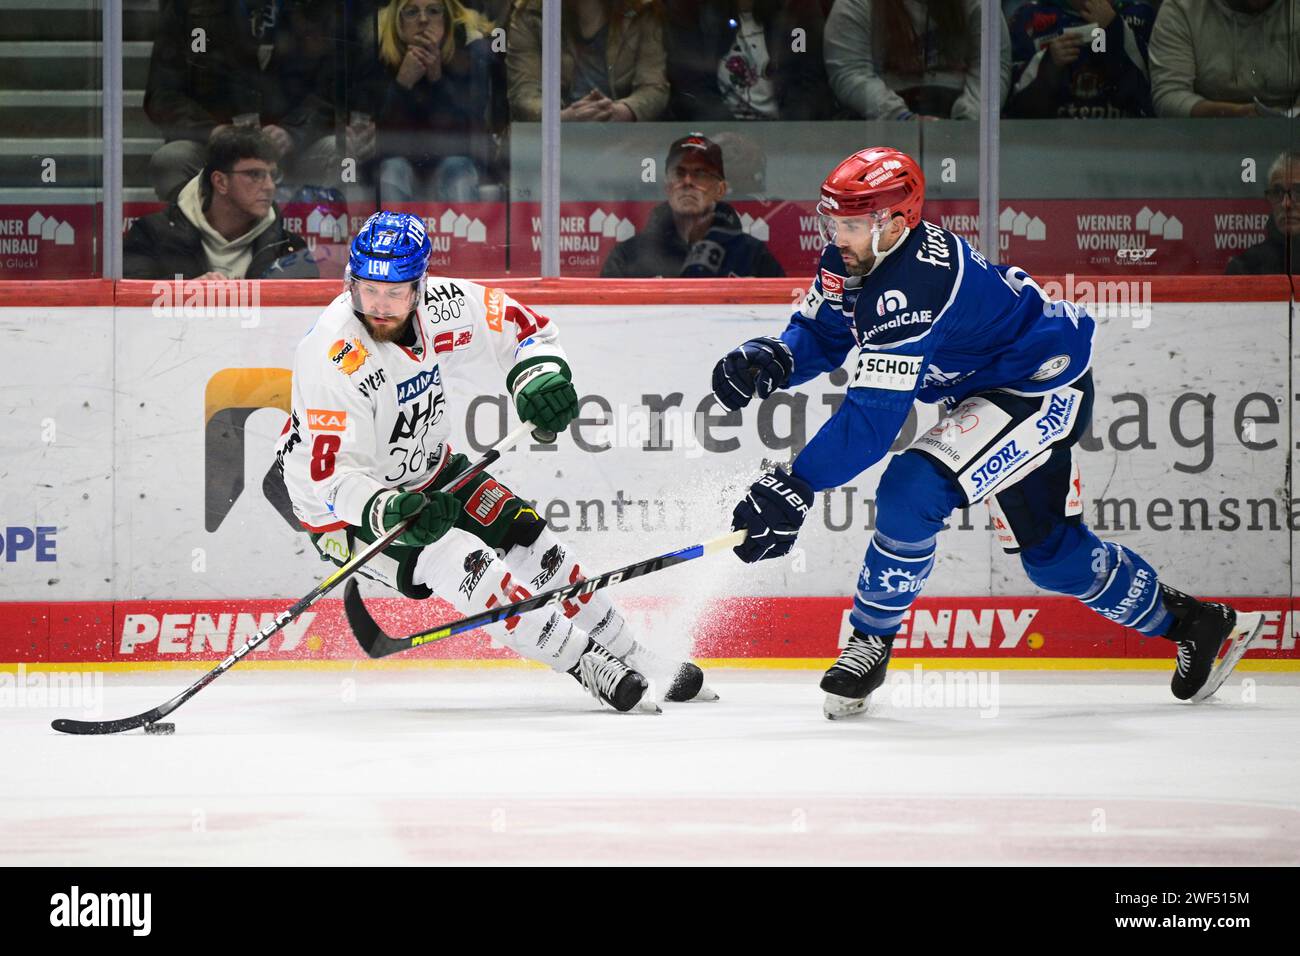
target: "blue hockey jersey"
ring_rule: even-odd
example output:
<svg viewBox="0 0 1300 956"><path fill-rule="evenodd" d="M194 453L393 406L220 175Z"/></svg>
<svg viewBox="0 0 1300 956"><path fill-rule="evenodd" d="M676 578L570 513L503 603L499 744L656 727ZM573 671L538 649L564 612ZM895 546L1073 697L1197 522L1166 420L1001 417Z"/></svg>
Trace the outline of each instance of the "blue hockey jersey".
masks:
<svg viewBox="0 0 1300 956"><path fill-rule="evenodd" d="M913 401L954 404L975 393L994 390L1033 395L1064 387L1089 370L1095 326L1092 317L1076 303L1051 300L1022 269L991 265L962 238L927 221L906 233L868 277L849 277L837 247L828 245L822 253L819 271L800 308L780 337L790 346L794 360L791 387L841 367L852 349L859 352L845 401L796 458L792 472L818 490L842 485L879 460L888 450L904 424Z"/></svg>

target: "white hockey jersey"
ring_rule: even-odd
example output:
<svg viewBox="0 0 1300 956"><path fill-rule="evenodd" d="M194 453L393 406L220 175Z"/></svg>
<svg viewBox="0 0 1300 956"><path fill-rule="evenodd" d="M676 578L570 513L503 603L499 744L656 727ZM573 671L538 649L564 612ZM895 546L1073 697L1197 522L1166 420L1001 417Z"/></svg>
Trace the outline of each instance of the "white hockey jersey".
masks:
<svg viewBox="0 0 1300 956"><path fill-rule="evenodd" d="M296 515L306 529L319 532L364 523L363 510L371 496L384 489L420 490L431 485L448 462L450 426L443 383L467 365L484 366L471 360L488 351L495 359L509 388L519 385L519 371L541 365L567 365L554 324L502 292L467 280L429 276L414 318L415 343L376 342L354 313L350 293L342 293L328 307L296 349L292 374L292 412L275 450ZM501 382L467 381L464 392L498 394Z"/></svg>

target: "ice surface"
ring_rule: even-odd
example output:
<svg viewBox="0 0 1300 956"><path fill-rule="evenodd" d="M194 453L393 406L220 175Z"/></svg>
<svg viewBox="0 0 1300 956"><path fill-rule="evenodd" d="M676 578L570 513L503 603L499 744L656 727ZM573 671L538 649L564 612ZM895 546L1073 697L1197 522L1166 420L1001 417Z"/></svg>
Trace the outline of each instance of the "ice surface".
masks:
<svg viewBox="0 0 1300 956"><path fill-rule="evenodd" d="M0 855L6 864L810 863L1293 864L1300 862L1300 677L1269 673L1238 674L1207 706L1180 705L1169 696L1166 673L997 673L996 716L981 717L981 707L910 707L911 694L895 690L874 715L848 723L824 720L814 671L713 671L708 677L725 699L715 704L668 705L659 717L601 712L572 680L533 668L231 672L175 713L175 736L66 737L49 730L49 719L81 713L36 706L0 708ZM103 716L125 716L157 704L193 679L197 671L106 674ZM909 676L910 664L896 660L897 675Z"/></svg>

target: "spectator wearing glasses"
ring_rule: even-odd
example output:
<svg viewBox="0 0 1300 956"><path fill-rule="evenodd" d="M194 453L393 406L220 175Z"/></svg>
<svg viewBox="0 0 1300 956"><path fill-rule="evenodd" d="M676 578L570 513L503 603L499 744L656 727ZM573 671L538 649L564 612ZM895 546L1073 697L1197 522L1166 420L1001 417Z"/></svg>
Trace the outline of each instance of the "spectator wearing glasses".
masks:
<svg viewBox="0 0 1300 956"><path fill-rule="evenodd" d="M658 120L664 112L669 98L661 9L658 0L562 0L561 89L561 119L568 121L621 122ZM542 0L516 0L510 20L508 65L510 114L517 121L540 122L542 109Z"/></svg>
<svg viewBox="0 0 1300 956"><path fill-rule="evenodd" d="M1271 207L1271 213L1263 241L1229 260L1226 270L1227 274L1250 275L1279 274L1300 275L1300 153L1288 151L1278 156L1270 169L1265 195Z"/></svg>
<svg viewBox="0 0 1300 956"><path fill-rule="evenodd" d="M378 65L364 84L378 111L375 122L380 204L384 206L423 200L454 202L478 201L480 180L490 164L492 148L490 117L495 82L490 21L458 0L393 0L380 10L378 21Z"/></svg>
<svg viewBox="0 0 1300 956"><path fill-rule="evenodd" d="M183 186L176 200L163 210L134 222L124 241L124 278L146 279L253 279L279 277L316 278L320 274L306 251L306 240L285 230L273 198L279 177L275 148L261 132L247 127L230 127L216 133L209 142L203 171Z"/></svg>
<svg viewBox="0 0 1300 956"><path fill-rule="evenodd" d="M701 134L695 132L672 143L665 163L667 203L655 207L643 231L615 246L605 261L601 275L608 278L682 277L687 278L740 277L782 277L784 270L763 242L745 233L736 211L721 199L728 193L721 148Z"/></svg>
<svg viewBox="0 0 1300 956"><path fill-rule="evenodd" d="M1164 0L1156 17L1150 47L1152 89L1156 115L1163 117L1246 117L1294 114L1300 98L1300 0Z"/></svg>

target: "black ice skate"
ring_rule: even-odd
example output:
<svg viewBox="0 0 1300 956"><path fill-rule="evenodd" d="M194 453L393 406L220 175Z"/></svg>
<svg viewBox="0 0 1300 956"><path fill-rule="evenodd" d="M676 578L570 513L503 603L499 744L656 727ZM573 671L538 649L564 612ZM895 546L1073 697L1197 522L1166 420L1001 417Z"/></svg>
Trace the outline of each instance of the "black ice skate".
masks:
<svg viewBox="0 0 1300 956"><path fill-rule="evenodd" d="M824 702L824 711L827 718L833 720L865 713L869 695L883 684L888 664L892 653L893 636L883 637L863 634L855 630L850 636L836 663L829 668L821 680L820 687L827 695Z"/></svg>
<svg viewBox="0 0 1300 956"><path fill-rule="evenodd" d="M637 641L633 641L632 648L623 656L627 663L656 681L658 688L667 688L661 697L665 702L717 701L720 697L704 683L704 674L701 668L689 661L679 663L660 656Z"/></svg>
<svg viewBox="0 0 1300 956"><path fill-rule="evenodd" d="M1176 621L1165 636L1178 646L1175 672L1171 681L1171 691L1178 700L1202 701L1214 694L1224 682L1262 628L1264 615L1257 613L1238 613L1228 605L1201 601L1161 583L1163 601ZM1218 658L1225 641L1230 642L1224 657Z"/></svg>
<svg viewBox="0 0 1300 956"><path fill-rule="evenodd" d="M610 654L601 646L591 641L579 661L569 672L596 698L620 712L628 712L635 709L651 713L659 713L661 709L652 701L643 699L649 685L641 674Z"/></svg>

